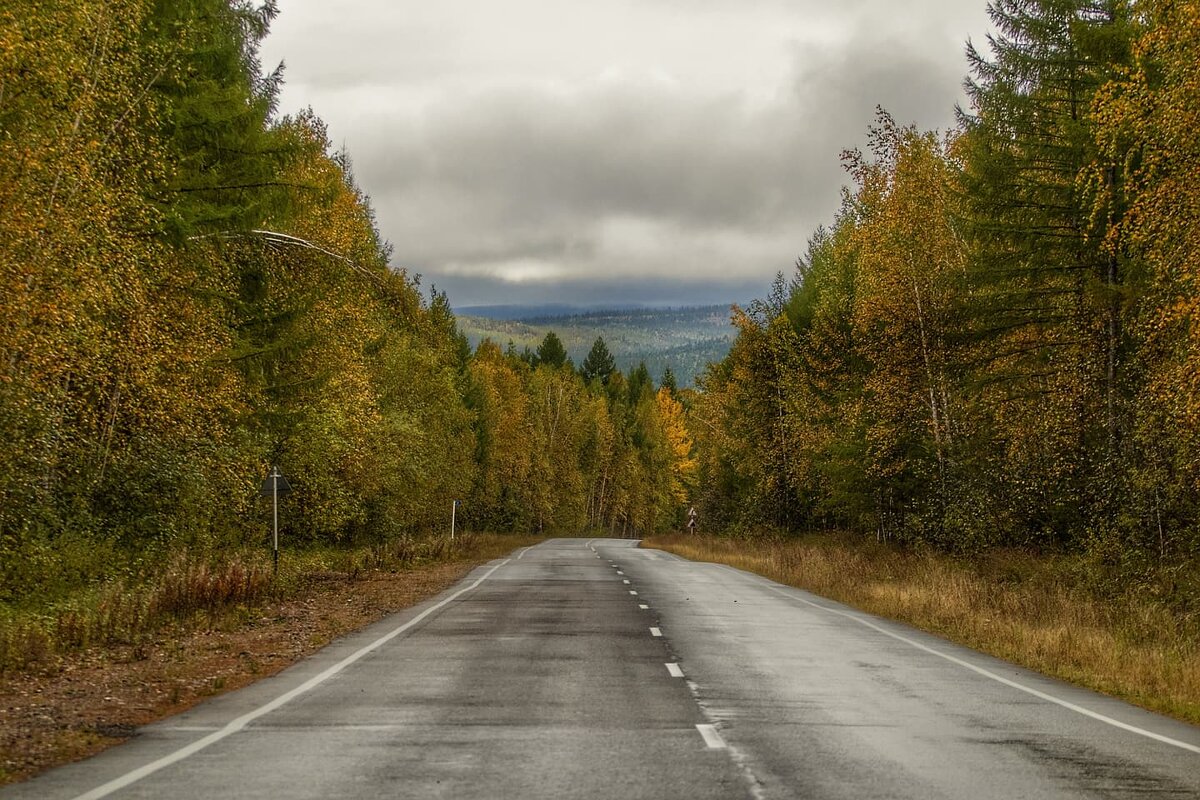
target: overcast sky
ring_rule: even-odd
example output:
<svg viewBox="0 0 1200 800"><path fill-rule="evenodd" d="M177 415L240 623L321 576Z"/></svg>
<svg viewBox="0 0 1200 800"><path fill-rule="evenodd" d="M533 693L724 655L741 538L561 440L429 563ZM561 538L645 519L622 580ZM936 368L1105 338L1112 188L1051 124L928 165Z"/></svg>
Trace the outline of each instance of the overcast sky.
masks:
<svg viewBox="0 0 1200 800"><path fill-rule="evenodd" d="M788 271L818 224L830 222L846 179L839 162L839 150L861 143L878 103L902 121L943 129L951 125L966 68L962 50L968 37L981 42L988 28L984 0L359 0L279 0L280 14L262 51L264 67L286 62L281 112L312 106L352 157L358 181L373 200L382 234L395 245L393 263L448 291L453 305L555 301L580 305L633 302L656 304L726 303L763 295L776 270Z"/></svg>

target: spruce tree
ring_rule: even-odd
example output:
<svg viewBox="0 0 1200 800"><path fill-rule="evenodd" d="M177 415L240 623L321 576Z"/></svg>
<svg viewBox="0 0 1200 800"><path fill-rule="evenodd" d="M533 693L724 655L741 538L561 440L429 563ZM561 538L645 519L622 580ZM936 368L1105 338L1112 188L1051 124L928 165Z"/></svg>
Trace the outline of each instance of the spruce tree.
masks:
<svg viewBox="0 0 1200 800"><path fill-rule="evenodd" d="M1121 360L1125 345L1121 322L1124 275L1119 264L1091 229L1092 207L1079 176L1097 157L1089 111L1095 91L1128 59L1129 33L1127 0L993 0L988 7L995 29L990 60L969 45L968 56L975 78L967 84L974 113L963 113L965 166L963 175L971 252L968 294L973 319L969 371L980 396L998 420L1007 463L997 470L990 445L980 445L980 472L988 481L1001 474L1019 526L1042 530L1054 537L1079 527L1079 510L1095 479L1095 447L1107 440L1111 457L1120 429Z"/></svg>
<svg viewBox="0 0 1200 800"><path fill-rule="evenodd" d="M549 331L537 349L535 366L547 366L553 369L557 369L563 366L567 360L566 350L561 340L553 331Z"/></svg>
<svg viewBox="0 0 1200 800"><path fill-rule="evenodd" d="M602 337L598 336L582 364L580 370L581 377L589 383L594 379L599 379L603 385L607 385L612 374L615 369L615 362Z"/></svg>
<svg viewBox="0 0 1200 800"><path fill-rule="evenodd" d="M644 361L639 363L637 367L630 372L628 380L628 402L631 407L636 407L645 392L653 392L653 381Z"/></svg>
<svg viewBox="0 0 1200 800"><path fill-rule="evenodd" d="M665 388L673 397L678 391L677 379L669 366L665 368L660 385L661 388Z"/></svg>
<svg viewBox="0 0 1200 800"><path fill-rule="evenodd" d="M146 28L147 48L160 54L161 66L151 87L160 104L160 134L171 154L175 168L156 183L153 198L164 211L165 236L178 245L197 235L249 231L288 204L289 191L278 175L299 145L288 138L288 129L270 124L282 75L282 66L264 75L257 52L278 10L273 0L259 6L227 0L158 0Z"/></svg>

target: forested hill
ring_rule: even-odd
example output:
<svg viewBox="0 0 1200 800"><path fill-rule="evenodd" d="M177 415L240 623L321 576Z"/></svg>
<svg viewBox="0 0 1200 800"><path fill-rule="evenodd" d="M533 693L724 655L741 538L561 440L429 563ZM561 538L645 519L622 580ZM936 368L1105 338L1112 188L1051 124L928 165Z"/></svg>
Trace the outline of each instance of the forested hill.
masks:
<svg viewBox="0 0 1200 800"><path fill-rule="evenodd" d="M504 348L510 341L517 350L535 349L549 331L559 336L574 364L581 364L597 337L602 337L614 357L617 367L627 372L644 362L653 377L659 381L668 368L674 373L680 386L690 386L707 365L724 359L736 332L731 323L730 305L717 305L672 309L645 309L601 310L562 315L527 316L515 320L497 319L476 315L459 317L460 327L474 346L487 337Z"/></svg>

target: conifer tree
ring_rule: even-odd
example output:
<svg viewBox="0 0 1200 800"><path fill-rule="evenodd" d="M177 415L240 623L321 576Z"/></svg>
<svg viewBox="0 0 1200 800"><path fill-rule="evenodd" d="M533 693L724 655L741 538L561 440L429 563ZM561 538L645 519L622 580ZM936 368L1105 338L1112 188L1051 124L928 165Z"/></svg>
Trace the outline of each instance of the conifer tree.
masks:
<svg viewBox="0 0 1200 800"><path fill-rule="evenodd" d="M153 187L152 196L165 212L163 223L168 239L178 245L197 235L251 230L287 202L289 195L279 173L295 151L295 144L287 139L287 129L269 125L282 77L282 66L264 75L257 51L278 11L274 0L268 0L259 6L226 0L157 0L146 28L147 48L159 55L160 65L151 89L161 103L160 132L169 149L175 167Z"/></svg>
<svg viewBox="0 0 1200 800"><path fill-rule="evenodd" d="M629 373L627 392L627 401L631 407L636 406L644 393L653 391L653 382L644 361Z"/></svg>
<svg viewBox="0 0 1200 800"><path fill-rule="evenodd" d="M561 340L553 331L549 331L537 349L535 365L540 366L546 366L552 369L558 369L567 363L567 353Z"/></svg>
<svg viewBox="0 0 1200 800"><path fill-rule="evenodd" d="M585 382L589 383L593 380L598 378L602 384L607 385L612 374L615 369L615 362L602 337L598 336L589 352L581 365L580 373Z"/></svg>
<svg viewBox="0 0 1200 800"><path fill-rule="evenodd" d="M1013 482L1005 491L1027 524L1055 536L1079 527L1079 514L1093 485L1103 497L1114 487L1095 485L1090 448L1093 441L1108 441L1110 462L1122 430L1122 360L1127 349L1122 324L1123 275L1120 262L1105 250L1089 228L1090 210L1078 177L1096 155L1088 117L1089 105L1099 86L1128 59L1128 12L1126 0L992 0L988 10L998 33L991 39L994 56L990 61L971 45L967 55L976 78L967 85L974 112L961 115L966 130L964 182L971 248L970 271L974 348L969 362L977 393L1009 427L1003 430L1006 467L980 466L981 473L1006 475Z"/></svg>
<svg viewBox="0 0 1200 800"><path fill-rule="evenodd" d="M664 369L660 387L666 389L673 397L678 391L677 379L669 366Z"/></svg>

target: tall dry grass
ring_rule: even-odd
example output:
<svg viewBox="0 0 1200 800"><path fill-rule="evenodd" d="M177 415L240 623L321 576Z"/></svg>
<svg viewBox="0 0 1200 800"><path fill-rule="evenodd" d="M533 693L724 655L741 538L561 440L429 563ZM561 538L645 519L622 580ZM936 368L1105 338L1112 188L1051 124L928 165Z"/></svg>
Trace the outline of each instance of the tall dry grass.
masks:
<svg viewBox="0 0 1200 800"><path fill-rule="evenodd" d="M995 552L975 559L962 559L935 552L916 552L850 537L824 534L796 539L737 539L712 537L666 536L647 539L642 546L664 549L690 559L725 563L943 636L948 639L1028 667L1188 721L1200 723L1200 620L1133 593L1117 597L1098 597L1076 583L1072 566L1065 557L1036 556L1020 551Z"/></svg>
<svg viewBox="0 0 1200 800"><path fill-rule="evenodd" d="M6 609L0 619L0 672L26 669L47 664L59 655L97 645L136 643L171 621L187 619L204 612L216 613L232 606L254 604L271 595L273 575L265 560L249 560L240 555L215 563L193 560L186 554L179 554L157 574L139 581L127 579L76 592L72 596L43 604L30 602L17 609Z"/></svg>
<svg viewBox="0 0 1200 800"><path fill-rule="evenodd" d="M355 581L380 572L416 569L425 564L488 560L541 540L537 538L485 533L464 533L452 543L445 537L411 538L355 547L313 548L283 554L277 574L266 552L247 552L206 555L180 551L160 568L138 578L118 580L101 586L84 588L64 598L44 599L32 598L16 608L0 606L0 673L51 667L61 656L90 647L140 643L171 626L211 625L267 602L307 594L314 586L333 581Z"/></svg>

